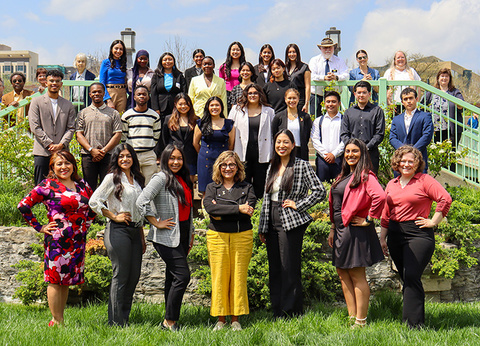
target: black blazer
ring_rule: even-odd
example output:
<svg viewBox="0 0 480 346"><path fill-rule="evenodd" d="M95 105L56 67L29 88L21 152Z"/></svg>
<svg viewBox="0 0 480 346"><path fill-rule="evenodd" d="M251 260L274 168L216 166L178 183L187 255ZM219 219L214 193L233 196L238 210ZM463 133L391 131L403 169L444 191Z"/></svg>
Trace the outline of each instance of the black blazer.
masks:
<svg viewBox="0 0 480 346"><path fill-rule="evenodd" d="M84 105L85 107L90 105L92 101L89 95L89 87L85 87L85 91L84 100L88 100L86 105L84 101ZM86 70L85 75L85 80L91 80L91 81L95 80L96 77L95 74L94 74L88 70ZM78 71L76 71L71 75L70 80L76 80L76 78Z"/></svg>
<svg viewBox="0 0 480 346"><path fill-rule="evenodd" d="M185 156L185 162L191 165L197 165L197 152L193 145L193 137L194 129L188 128L187 132L183 136L181 130L173 131L168 127L168 123L171 116L172 115L168 115L162 125L161 137L158 142L159 144L155 150L158 157L165 147L169 144L173 144L183 149ZM194 175L195 171L190 174Z"/></svg>
<svg viewBox="0 0 480 346"><path fill-rule="evenodd" d="M300 124L300 134L301 140L300 153L297 153L297 157L307 161L309 160L309 153L308 142L309 142L312 125L312 121L310 115L302 111L298 111L298 116ZM287 109L275 114L275 116L273 119L271 127L272 133L273 138L277 132L284 129L287 129L288 123L288 118Z"/></svg>
<svg viewBox="0 0 480 346"><path fill-rule="evenodd" d="M160 76L155 73L152 78L151 87L151 97L152 109L156 111L160 111L160 116L162 117L162 121L168 115L172 113L174 105L174 99L177 94L181 92L187 93L186 82L185 78L180 71L175 77L174 73L173 80L173 85L169 92L165 89L164 80L164 76Z"/></svg>
<svg viewBox="0 0 480 346"><path fill-rule="evenodd" d="M257 76L257 78L255 82L257 84L263 89L266 83L264 77L263 73L260 73L259 70L259 64L258 64L254 66L254 70ZM271 74L270 69L267 74L267 80L269 80L271 76Z"/></svg>
<svg viewBox="0 0 480 346"><path fill-rule="evenodd" d="M192 66L192 67L186 69L184 73L184 74L186 81L186 89L188 93L188 91L191 81L192 78L202 74L204 72L202 71L201 70L200 74L197 74L196 66Z"/></svg>
<svg viewBox="0 0 480 346"><path fill-rule="evenodd" d="M242 181L234 184L229 192L223 185L213 182L207 185L205 195L203 202L205 209L210 216L210 221L209 228L218 232L235 233L250 230L252 229L251 218L246 214L240 213L239 209L239 205L244 204L248 201L249 206L255 208L256 200L252 184ZM215 203L211 202L215 199Z"/></svg>

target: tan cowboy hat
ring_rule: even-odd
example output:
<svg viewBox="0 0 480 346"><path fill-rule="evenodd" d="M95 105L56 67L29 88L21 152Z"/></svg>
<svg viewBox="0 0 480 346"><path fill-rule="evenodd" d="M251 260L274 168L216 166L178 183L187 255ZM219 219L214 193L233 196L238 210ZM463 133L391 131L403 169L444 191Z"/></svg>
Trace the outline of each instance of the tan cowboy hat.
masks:
<svg viewBox="0 0 480 346"><path fill-rule="evenodd" d="M337 45L338 44L334 43L332 39L327 37L323 39L322 39L321 43L317 45L319 48L322 47L329 47Z"/></svg>

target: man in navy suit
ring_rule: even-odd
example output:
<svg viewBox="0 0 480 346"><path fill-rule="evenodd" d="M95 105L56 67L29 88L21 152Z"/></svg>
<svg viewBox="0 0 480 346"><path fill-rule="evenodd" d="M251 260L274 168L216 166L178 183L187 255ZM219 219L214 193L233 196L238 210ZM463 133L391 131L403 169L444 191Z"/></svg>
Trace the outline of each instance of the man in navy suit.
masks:
<svg viewBox="0 0 480 346"><path fill-rule="evenodd" d="M406 88L401 93L401 97L402 103L406 111L394 117L392 121L389 140L392 146L397 149L403 145L409 144L420 150L426 164L424 173L427 173L428 161L427 147L431 142L433 134L433 124L431 114L416 109L417 97L417 93L415 89L411 88Z"/></svg>

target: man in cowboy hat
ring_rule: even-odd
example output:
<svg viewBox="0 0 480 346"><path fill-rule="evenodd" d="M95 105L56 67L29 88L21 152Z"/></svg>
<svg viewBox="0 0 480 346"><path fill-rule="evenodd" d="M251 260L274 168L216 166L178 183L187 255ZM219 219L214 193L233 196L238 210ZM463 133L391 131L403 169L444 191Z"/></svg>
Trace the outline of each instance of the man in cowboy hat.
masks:
<svg viewBox="0 0 480 346"><path fill-rule="evenodd" d="M326 37L322 40L320 44L317 45L322 53L312 58L309 63L309 67L311 71L311 81L322 81L347 80L349 77L349 72L345 62L334 54L334 50L336 45L331 38ZM310 102L310 113L315 115L315 112L320 115L321 111L320 109L323 98L323 87L313 87Z"/></svg>

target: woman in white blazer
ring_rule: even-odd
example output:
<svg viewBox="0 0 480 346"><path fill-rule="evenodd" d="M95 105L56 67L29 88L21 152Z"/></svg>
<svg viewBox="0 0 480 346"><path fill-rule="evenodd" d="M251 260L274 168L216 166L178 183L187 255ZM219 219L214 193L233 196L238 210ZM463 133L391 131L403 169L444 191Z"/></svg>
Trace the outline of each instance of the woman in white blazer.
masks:
<svg viewBox="0 0 480 346"><path fill-rule="evenodd" d="M244 88L242 95L237 104L231 110L228 118L234 120L235 134L235 141L234 150L239 156L241 161L245 163L245 172L246 176L245 181L252 184L257 198L261 198L263 194L267 170L272 150L272 142L271 123L275 114L273 109L268 105L266 97L261 87L253 83Z"/></svg>

